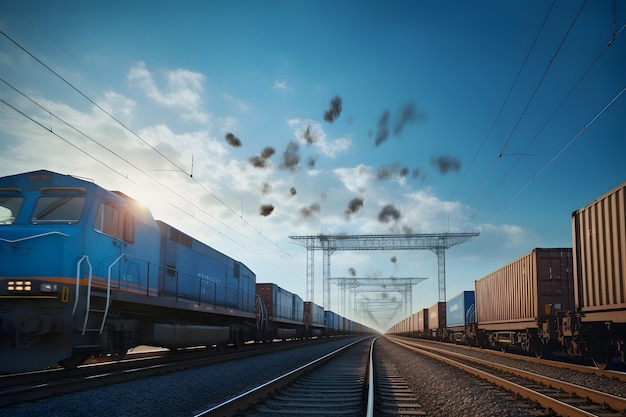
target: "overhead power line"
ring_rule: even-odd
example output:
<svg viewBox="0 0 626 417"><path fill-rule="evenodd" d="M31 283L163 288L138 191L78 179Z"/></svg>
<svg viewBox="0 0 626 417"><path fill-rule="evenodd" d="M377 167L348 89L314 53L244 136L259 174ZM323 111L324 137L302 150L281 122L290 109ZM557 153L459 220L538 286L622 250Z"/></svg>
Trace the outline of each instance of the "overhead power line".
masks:
<svg viewBox="0 0 626 417"><path fill-rule="evenodd" d="M58 78L94 106L134 136L175 167L180 171L186 174L188 177L225 207L249 227L261 236L268 242L290 258L292 256L282 249L275 243L257 229L225 202L216 195L203 184L191 175L183 168L153 146L137 133L101 106L44 62L3 31L0 28L0 34L33 59ZM150 175L141 170L139 170L149 177L152 178Z"/></svg>
<svg viewBox="0 0 626 417"><path fill-rule="evenodd" d="M605 111L609 108L626 92L626 88L624 88L605 106L560 150L553 157L538 173L534 175L528 183L510 200L501 211L496 214L496 216L507 208L527 189L571 146Z"/></svg>
<svg viewBox="0 0 626 417"><path fill-rule="evenodd" d="M470 162L453 195L453 199L460 188L478 156L479 155L501 116L504 109L528 61L531 54L535 47L556 2L556 0L554 0L550 6L530 47L506 96L489 130L482 141L478 149ZM482 183L482 180L478 186L479 188ZM470 200L473 196L474 192L470 198Z"/></svg>

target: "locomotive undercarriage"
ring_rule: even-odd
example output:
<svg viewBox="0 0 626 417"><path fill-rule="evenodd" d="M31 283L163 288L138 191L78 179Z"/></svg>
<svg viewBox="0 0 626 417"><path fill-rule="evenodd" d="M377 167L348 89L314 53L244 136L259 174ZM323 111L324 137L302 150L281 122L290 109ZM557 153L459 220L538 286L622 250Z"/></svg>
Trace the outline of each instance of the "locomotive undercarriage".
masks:
<svg viewBox="0 0 626 417"><path fill-rule="evenodd" d="M534 355L538 358L547 356L552 350L551 344L545 343L545 340L536 329L532 328L516 331L479 331L478 339L480 347L496 349L504 352L510 349L517 349Z"/></svg>
<svg viewBox="0 0 626 417"><path fill-rule="evenodd" d="M173 350L194 346L200 346L224 348L230 344L239 347L256 336L256 320L242 318L235 320L230 316L221 316L175 308L165 308L159 305L150 305L145 303L138 303L113 301L106 309L106 298L92 292L89 313L85 322L86 308L79 308L75 315L71 341L67 343L73 347L69 356L58 362L63 366L76 367L90 357L108 356L114 359L119 359L125 355L128 350L139 345L157 346ZM106 310L107 316L103 323L103 315Z"/></svg>
<svg viewBox="0 0 626 417"><path fill-rule="evenodd" d="M559 331L558 340L569 356L580 356L590 358L599 369L605 369L610 366L611 359L616 358L622 363L626 362L626 324L621 323L603 322L581 322L580 317L569 313L559 318Z"/></svg>

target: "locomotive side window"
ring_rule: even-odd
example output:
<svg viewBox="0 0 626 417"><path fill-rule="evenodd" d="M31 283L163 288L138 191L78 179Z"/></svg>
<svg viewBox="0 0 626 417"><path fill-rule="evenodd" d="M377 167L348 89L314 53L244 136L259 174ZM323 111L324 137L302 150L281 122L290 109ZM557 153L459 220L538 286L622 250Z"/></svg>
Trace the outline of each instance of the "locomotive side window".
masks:
<svg viewBox="0 0 626 417"><path fill-rule="evenodd" d="M31 220L33 224L58 222L73 224L79 222L85 202L85 197L79 196L60 196L40 196L36 203Z"/></svg>
<svg viewBox="0 0 626 417"><path fill-rule="evenodd" d="M14 223L16 218L17 217L23 202L23 197L9 196L0 196L0 225L9 225Z"/></svg>
<svg viewBox="0 0 626 417"><path fill-rule="evenodd" d="M95 230L105 234L130 243L134 243L135 227L134 217L120 210L105 204L100 204L94 224L94 228Z"/></svg>

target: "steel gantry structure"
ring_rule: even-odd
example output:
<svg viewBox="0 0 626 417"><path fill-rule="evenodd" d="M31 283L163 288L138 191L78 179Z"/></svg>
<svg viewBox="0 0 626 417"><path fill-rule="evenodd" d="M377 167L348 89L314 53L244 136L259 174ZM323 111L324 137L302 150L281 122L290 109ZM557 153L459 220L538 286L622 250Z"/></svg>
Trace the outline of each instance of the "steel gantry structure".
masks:
<svg viewBox="0 0 626 417"><path fill-rule="evenodd" d="M446 297L445 284L445 250L451 247L465 242L480 234L477 232L469 232L465 233L444 233L410 234L353 235L311 235L289 236L295 243L305 247L307 251L306 279L307 295L308 300L314 301L314 250L322 250L323 256L323 305L325 309L331 309L330 302L330 282L331 268L330 257L336 251L341 250L345 251L350 250L356 251L365 250L431 250L436 254L438 261L438 273L439 301L445 301Z"/></svg>
<svg viewBox="0 0 626 417"><path fill-rule="evenodd" d="M412 311L412 287L428 278L395 278L397 277L383 278L351 277L334 277L330 280L341 289L341 294L340 299L342 303L341 310L346 313L350 313L355 316L354 309L358 293L372 292L381 293L397 292L402 294L402 299L399 305L404 307L404 312L406 316L410 315ZM348 298L348 306L346 309L346 292L352 292L351 297Z"/></svg>

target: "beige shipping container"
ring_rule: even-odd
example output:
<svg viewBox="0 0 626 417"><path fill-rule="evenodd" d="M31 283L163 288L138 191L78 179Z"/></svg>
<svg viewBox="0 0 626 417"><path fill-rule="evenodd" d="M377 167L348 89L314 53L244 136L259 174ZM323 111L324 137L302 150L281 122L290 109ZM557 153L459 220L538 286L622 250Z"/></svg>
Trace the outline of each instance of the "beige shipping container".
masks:
<svg viewBox="0 0 626 417"><path fill-rule="evenodd" d="M573 289L572 248L536 248L529 253L480 279L475 282L476 314L479 329L494 331L507 330L520 330L533 327L562 310L570 310L573 306Z"/></svg>
<svg viewBox="0 0 626 417"><path fill-rule="evenodd" d="M428 329L433 330L444 329L446 326L446 302L437 302L428 309Z"/></svg>
<svg viewBox="0 0 626 417"><path fill-rule="evenodd" d="M423 309L418 311L417 316L417 331L419 332L423 332L427 330L428 330L428 309Z"/></svg>
<svg viewBox="0 0 626 417"><path fill-rule="evenodd" d="M626 323L626 182L625 182L589 204L572 213L572 224L574 268L577 284L575 290L576 307L582 314L582 322L601 321L620 323Z"/></svg>

